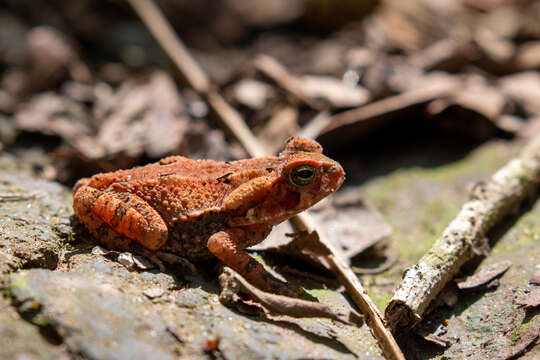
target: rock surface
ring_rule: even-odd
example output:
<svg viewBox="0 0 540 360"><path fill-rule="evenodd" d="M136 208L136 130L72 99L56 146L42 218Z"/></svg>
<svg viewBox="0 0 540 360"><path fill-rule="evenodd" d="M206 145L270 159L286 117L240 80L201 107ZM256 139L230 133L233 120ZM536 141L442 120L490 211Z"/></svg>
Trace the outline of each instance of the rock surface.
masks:
<svg viewBox="0 0 540 360"><path fill-rule="evenodd" d="M290 319L285 321L265 320L224 307L218 300L217 274L213 266L206 266L198 276L184 276L178 268L164 273L155 270L131 271L97 251L92 252L93 244L85 241L85 235L74 233L71 227L71 196L69 190L57 184L37 179L14 164L15 159L2 156L0 166L6 165L0 176L0 193L3 197L0 209L0 268L2 272L0 304L0 338L9 337L9 345L0 348L0 358L87 359L204 359L214 356L232 359L265 359L316 358L353 359L357 357L381 358L380 352L367 327L346 326L327 319ZM348 300L339 292L316 288L310 290L311 294L335 309L348 308Z"/></svg>
<svg viewBox="0 0 540 360"><path fill-rule="evenodd" d="M1 155L0 160L0 259L0 336L9 346L0 346L0 358L45 359L107 359L160 358L205 359L209 358L252 359L328 358L333 359L382 359L380 352L366 325L360 328L345 326L326 319L266 320L224 307L218 300L217 272L212 263L200 265L198 276L185 276L180 269L170 267L164 274L156 270L130 271L102 251L92 251L93 245L84 234L71 231L71 199L69 190L57 184L39 180L20 167L16 159ZM436 308L401 345L409 359L421 353L424 359L440 358L505 359L540 328L540 315L537 310L527 310L516 301L537 286L528 281L540 265L540 254L537 250L540 237L540 202L536 201L497 232L488 235L493 251L481 264L486 266L506 259L513 265L500 279L499 287L466 293L455 290L448 292L456 303ZM453 218L467 197L467 190L476 182L488 177L518 152L520 143L493 141L485 144L460 159L425 167L386 163L378 173L386 174L355 185L355 177L350 178L349 190L361 192L368 202L375 205L394 230L388 245L399 253L398 261L390 270L374 275L361 275L361 281L382 311L401 277L403 269L414 264ZM348 306L347 298L340 292L309 286L310 281L300 278L312 296L338 310ZM536 359L540 354L540 346L537 340L528 346L523 359ZM466 265L461 276L471 275L475 268Z"/></svg>

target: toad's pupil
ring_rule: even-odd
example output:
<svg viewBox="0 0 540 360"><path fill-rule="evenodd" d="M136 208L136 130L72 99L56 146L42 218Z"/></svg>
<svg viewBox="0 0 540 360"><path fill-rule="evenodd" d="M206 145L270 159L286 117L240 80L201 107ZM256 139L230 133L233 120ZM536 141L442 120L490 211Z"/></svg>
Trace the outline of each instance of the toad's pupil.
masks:
<svg viewBox="0 0 540 360"><path fill-rule="evenodd" d="M309 179L313 174L314 173L310 170L308 169L304 169L297 172L297 176L304 179Z"/></svg>

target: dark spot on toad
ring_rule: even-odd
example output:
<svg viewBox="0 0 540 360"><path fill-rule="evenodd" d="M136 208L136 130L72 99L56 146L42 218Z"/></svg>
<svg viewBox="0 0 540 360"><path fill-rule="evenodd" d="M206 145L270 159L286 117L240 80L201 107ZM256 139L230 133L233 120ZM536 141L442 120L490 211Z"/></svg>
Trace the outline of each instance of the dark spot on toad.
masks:
<svg viewBox="0 0 540 360"><path fill-rule="evenodd" d="M159 163L161 164L159 165L167 165L177 162L177 159L170 159L164 158L166 159L161 159Z"/></svg>
<svg viewBox="0 0 540 360"><path fill-rule="evenodd" d="M230 183L230 180L227 178L233 174L232 172L229 172L221 176L216 179L218 182L222 182L222 181L227 184Z"/></svg>
<svg viewBox="0 0 540 360"><path fill-rule="evenodd" d="M259 264L258 261L252 258L253 259L250 259L246 267L246 271L249 272L253 271L254 270L258 267Z"/></svg>

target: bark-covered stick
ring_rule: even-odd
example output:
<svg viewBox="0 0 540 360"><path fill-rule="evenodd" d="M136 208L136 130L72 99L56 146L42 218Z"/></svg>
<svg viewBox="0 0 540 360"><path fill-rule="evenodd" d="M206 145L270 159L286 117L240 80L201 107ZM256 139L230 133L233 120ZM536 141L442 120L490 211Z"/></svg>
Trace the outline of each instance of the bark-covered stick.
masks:
<svg viewBox="0 0 540 360"><path fill-rule="evenodd" d="M420 260L417 264L407 270L404 277L385 311L385 317L391 328L402 327L412 327L421 320L431 302L444 287L454 276L465 262L472 257L472 244L478 239L484 237L489 230L508 213L515 209L520 202L536 190L540 182L540 134L536 134L518 157L513 159L493 175L488 182L476 186L470 200L464 204L460 212L444 231L441 237L436 240L432 247Z"/></svg>

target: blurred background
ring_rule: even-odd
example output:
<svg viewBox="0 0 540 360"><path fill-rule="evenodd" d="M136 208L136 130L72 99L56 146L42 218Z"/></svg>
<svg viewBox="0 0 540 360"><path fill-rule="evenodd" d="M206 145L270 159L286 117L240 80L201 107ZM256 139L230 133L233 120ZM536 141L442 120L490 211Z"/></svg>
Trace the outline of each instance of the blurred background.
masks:
<svg viewBox="0 0 540 360"><path fill-rule="evenodd" d="M216 88L243 117L270 153L278 151L288 136L301 134L318 139L329 153L345 163L349 182L359 183L376 174L388 172L403 162L427 166L458 158L489 138L528 137L538 126L540 87L540 2L527 0L429 1L278 0L162 1L156 2L199 65L205 70ZM227 160L248 156L230 135L225 135L201 97L184 83L180 75L127 2L118 0L70 1L1 0L0 13L0 148L26 160L42 177L72 185L77 178L101 171L142 164L170 154Z"/></svg>

